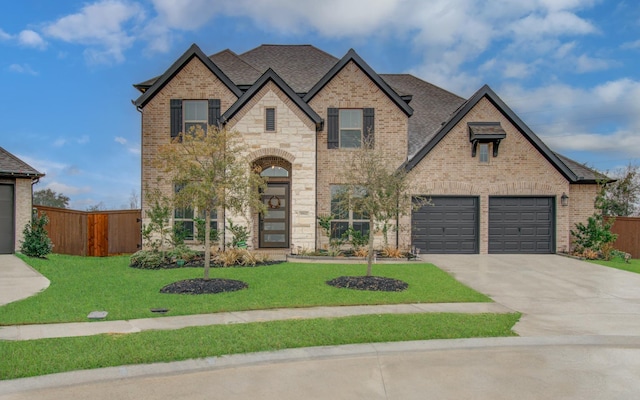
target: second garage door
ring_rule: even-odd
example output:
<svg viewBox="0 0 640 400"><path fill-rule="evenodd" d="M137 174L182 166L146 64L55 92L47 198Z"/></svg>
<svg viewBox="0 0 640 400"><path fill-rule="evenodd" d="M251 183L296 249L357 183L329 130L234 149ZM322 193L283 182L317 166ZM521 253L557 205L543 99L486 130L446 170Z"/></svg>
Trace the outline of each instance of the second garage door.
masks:
<svg viewBox="0 0 640 400"><path fill-rule="evenodd" d="M14 185L0 184L0 254L14 253Z"/></svg>
<svg viewBox="0 0 640 400"><path fill-rule="evenodd" d="M554 213L555 203L553 197L489 197L489 253L537 253L546 254L555 252L554 239Z"/></svg>
<svg viewBox="0 0 640 400"><path fill-rule="evenodd" d="M454 253L471 254L478 253L478 197L432 197L432 205L425 205L412 213L412 245L419 249L423 253Z"/></svg>

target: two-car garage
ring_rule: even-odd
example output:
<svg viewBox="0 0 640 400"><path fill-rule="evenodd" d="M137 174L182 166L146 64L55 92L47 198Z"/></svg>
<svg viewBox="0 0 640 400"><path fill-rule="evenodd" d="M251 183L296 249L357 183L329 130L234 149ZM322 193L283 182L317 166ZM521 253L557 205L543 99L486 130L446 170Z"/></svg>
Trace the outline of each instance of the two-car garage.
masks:
<svg viewBox="0 0 640 400"><path fill-rule="evenodd" d="M546 197L528 196L524 197L502 196L488 196L488 252L496 254L501 253L532 253L547 254L555 252L555 197ZM412 245L424 253L441 253L472 254L479 253L481 217L480 196L432 196L430 204L422 206L412 212Z"/></svg>

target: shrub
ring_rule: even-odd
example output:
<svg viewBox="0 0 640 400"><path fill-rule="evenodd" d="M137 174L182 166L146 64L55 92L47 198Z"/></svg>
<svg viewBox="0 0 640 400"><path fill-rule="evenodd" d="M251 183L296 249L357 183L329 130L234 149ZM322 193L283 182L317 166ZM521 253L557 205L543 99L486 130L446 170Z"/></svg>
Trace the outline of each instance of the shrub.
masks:
<svg viewBox="0 0 640 400"><path fill-rule="evenodd" d="M246 242L249 236L249 232L247 227L240 225L235 225L231 219L227 219L229 224L227 228L231 233L233 237L232 236L232 241L227 245L234 248L246 246Z"/></svg>
<svg viewBox="0 0 640 400"><path fill-rule="evenodd" d="M357 257L361 257L363 258L368 256L368 249L365 247L359 247L361 248L357 248L354 252L354 256Z"/></svg>
<svg viewBox="0 0 640 400"><path fill-rule="evenodd" d="M130 267L138 268L143 269L160 269L166 263L166 259L162 255L162 253L158 251L148 250L140 250L132 255L130 259Z"/></svg>
<svg viewBox="0 0 640 400"><path fill-rule="evenodd" d="M241 257L241 250L237 248L229 248L216 254L214 262L216 264L226 267L234 266L239 264Z"/></svg>
<svg viewBox="0 0 640 400"><path fill-rule="evenodd" d="M347 237L350 237L350 241L352 245L356 250L367 246L369 242L369 238L368 234L364 236L361 231L356 230L351 227L343 234Z"/></svg>
<svg viewBox="0 0 640 400"><path fill-rule="evenodd" d="M34 212L31 223L27 223L23 231L23 236L24 240L21 241L21 246L20 251L24 254L30 257L34 257L43 258L52 251L53 245L44 228L50 221L44 212L40 216Z"/></svg>
<svg viewBox="0 0 640 400"><path fill-rule="evenodd" d="M385 246L381 252L382 257L393 258L402 258L406 255L399 249L394 247L389 246Z"/></svg>
<svg viewBox="0 0 640 400"><path fill-rule="evenodd" d="M198 255L198 252L190 248L184 244L178 245L168 252L168 256L173 260L183 260L188 262L193 259Z"/></svg>

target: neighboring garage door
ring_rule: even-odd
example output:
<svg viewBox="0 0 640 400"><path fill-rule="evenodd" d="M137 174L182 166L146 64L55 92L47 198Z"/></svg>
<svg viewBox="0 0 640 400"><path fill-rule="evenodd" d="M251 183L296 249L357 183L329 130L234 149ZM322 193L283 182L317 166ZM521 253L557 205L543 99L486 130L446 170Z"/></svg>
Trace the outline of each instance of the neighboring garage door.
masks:
<svg viewBox="0 0 640 400"><path fill-rule="evenodd" d="M8 254L14 252L14 185L0 184L0 254Z"/></svg>
<svg viewBox="0 0 640 400"><path fill-rule="evenodd" d="M546 254L555 252L554 239L554 199L550 197L489 197L489 253L539 253Z"/></svg>
<svg viewBox="0 0 640 400"><path fill-rule="evenodd" d="M426 205L412 212L412 245L420 249L420 253L444 253L473 254L478 253L478 197L431 197L432 205Z"/></svg>

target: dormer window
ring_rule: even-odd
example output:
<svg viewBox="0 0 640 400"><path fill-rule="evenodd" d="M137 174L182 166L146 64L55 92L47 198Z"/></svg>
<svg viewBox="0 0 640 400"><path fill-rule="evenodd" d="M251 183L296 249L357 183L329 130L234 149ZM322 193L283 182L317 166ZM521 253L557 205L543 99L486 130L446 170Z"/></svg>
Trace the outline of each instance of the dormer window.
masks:
<svg viewBox="0 0 640 400"><path fill-rule="evenodd" d="M480 163L488 163L488 144L493 143L493 157L497 157L499 145L502 139L506 138L506 133L502 128L499 122L474 122L472 123L468 123L469 133L469 139L472 145L472 157L475 157L479 146L480 148Z"/></svg>

